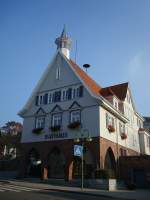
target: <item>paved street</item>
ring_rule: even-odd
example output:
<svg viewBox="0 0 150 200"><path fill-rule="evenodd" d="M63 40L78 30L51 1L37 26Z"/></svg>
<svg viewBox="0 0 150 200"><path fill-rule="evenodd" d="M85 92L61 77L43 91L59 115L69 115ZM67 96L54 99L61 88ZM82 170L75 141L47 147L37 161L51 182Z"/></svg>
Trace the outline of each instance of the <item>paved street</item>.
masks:
<svg viewBox="0 0 150 200"><path fill-rule="evenodd" d="M43 190L32 188L20 186L16 186L11 184L4 183L0 183L0 199L3 200L15 200L19 199L24 200L61 200L77 200L75 199L82 200L86 199L95 200L108 200L113 198L105 197L97 197L89 195L81 194L75 194L64 192L58 192L46 190Z"/></svg>
<svg viewBox="0 0 150 200"><path fill-rule="evenodd" d="M54 185L50 183L52 181L48 180L45 182L40 181L42 180L36 179L32 179L28 178L24 180L6 179L1 179L0 177L0 200L15 200L19 199L24 200L35 200L33 199L40 200L48 199L53 200L74 200L78 199L85 200L83 199L98 200L110 200L108 199L115 200L149 200L150 198L150 190L141 189L129 191L130 190L117 190L115 191L101 190L86 188L82 191L81 188L77 187L61 185Z"/></svg>

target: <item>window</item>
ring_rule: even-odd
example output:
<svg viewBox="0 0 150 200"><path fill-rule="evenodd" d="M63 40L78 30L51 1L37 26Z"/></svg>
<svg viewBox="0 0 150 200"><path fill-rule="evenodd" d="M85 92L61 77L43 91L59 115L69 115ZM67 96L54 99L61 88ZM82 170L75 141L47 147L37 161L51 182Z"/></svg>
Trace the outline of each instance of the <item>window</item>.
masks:
<svg viewBox="0 0 150 200"><path fill-rule="evenodd" d="M52 125L53 127L57 126L61 126L62 120L62 114L60 113L56 114L53 114L52 117Z"/></svg>
<svg viewBox="0 0 150 200"><path fill-rule="evenodd" d="M48 98L48 102L49 104L53 102L53 94L51 93L49 93Z"/></svg>
<svg viewBox="0 0 150 200"><path fill-rule="evenodd" d="M120 122L119 123L119 130L120 134L125 133L125 125Z"/></svg>
<svg viewBox="0 0 150 200"><path fill-rule="evenodd" d="M133 146L136 146L136 139L135 135L132 135L132 142Z"/></svg>
<svg viewBox="0 0 150 200"><path fill-rule="evenodd" d="M118 102L116 100L114 103L115 108L118 109Z"/></svg>
<svg viewBox="0 0 150 200"><path fill-rule="evenodd" d="M72 93L72 99L76 98L76 88L73 88Z"/></svg>
<svg viewBox="0 0 150 200"><path fill-rule="evenodd" d="M72 88L69 88L67 91L67 98L69 101L72 97Z"/></svg>
<svg viewBox="0 0 150 200"><path fill-rule="evenodd" d="M122 156L126 156L127 155L127 151L125 149L121 148L120 149L120 155Z"/></svg>
<svg viewBox="0 0 150 200"><path fill-rule="evenodd" d="M60 80L60 68L59 66L56 70L56 80Z"/></svg>
<svg viewBox="0 0 150 200"><path fill-rule="evenodd" d="M39 96L36 96L35 105L38 106L39 104Z"/></svg>
<svg viewBox="0 0 150 200"><path fill-rule="evenodd" d="M43 95L40 95L39 97L39 101L38 105L41 105L43 102Z"/></svg>
<svg viewBox="0 0 150 200"><path fill-rule="evenodd" d="M111 126L115 127L115 121L114 117L109 116L108 112L107 114L106 112L106 127L108 128L109 125L113 125Z"/></svg>
<svg viewBox="0 0 150 200"><path fill-rule="evenodd" d="M57 91L53 93L53 102L60 102L61 98L61 91Z"/></svg>
<svg viewBox="0 0 150 200"><path fill-rule="evenodd" d="M75 110L77 111L71 111L70 115L70 119L71 123L76 122L80 122L81 120L81 114L80 110Z"/></svg>
<svg viewBox="0 0 150 200"><path fill-rule="evenodd" d="M45 117L38 117L37 119L36 117L35 128L44 128L45 124Z"/></svg>
<svg viewBox="0 0 150 200"><path fill-rule="evenodd" d="M48 93L46 93L43 97L43 103L46 105L48 102Z"/></svg>

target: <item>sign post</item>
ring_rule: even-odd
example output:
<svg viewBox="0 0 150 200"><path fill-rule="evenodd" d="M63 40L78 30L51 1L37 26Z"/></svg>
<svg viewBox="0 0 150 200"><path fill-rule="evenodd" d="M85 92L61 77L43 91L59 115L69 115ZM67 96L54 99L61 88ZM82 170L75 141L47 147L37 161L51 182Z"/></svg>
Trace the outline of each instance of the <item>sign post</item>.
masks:
<svg viewBox="0 0 150 200"><path fill-rule="evenodd" d="M82 172L81 179L81 188L83 191L84 183L84 163L83 150L84 146L82 141L82 145L74 145L74 156L82 157L81 158L81 163L82 161L81 166L82 170L81 174Z"/></svg>
<svg viewBox="0 0 150 200"><path fill-rule="evenodd" d="M91 139L88 129L81 129L80 133L80 137L75 139L75 142L81 142L81 145L74 145L74 156L78 156L82 158L81 159L82 164L81 162L82 171L81 174L82 172L81 179L81 188L83 191L84 185L84 151L83 153L84 149L84 141L89 142L90 142L92 141L92 137Z"/></svg>

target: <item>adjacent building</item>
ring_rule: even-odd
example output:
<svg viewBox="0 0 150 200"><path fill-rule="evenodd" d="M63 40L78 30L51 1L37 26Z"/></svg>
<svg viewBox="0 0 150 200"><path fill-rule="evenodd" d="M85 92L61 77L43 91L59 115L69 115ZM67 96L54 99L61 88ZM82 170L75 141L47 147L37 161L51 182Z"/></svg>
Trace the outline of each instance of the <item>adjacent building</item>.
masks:
<svg viewBox="0 0 150 200"><path fill-rule="evenodd" d="M95 177L96 172L102 169L111 170L116 174L119 168L119 156L129 156L140 155L145 147L145 141L141 137L141 130L143 130L143 123L144 119L136 110L132 95L131 89L129 83L123 83L114 85L107 87L102 87L97 83L70 58L71 39L68 36L64 27L60 37L56 39L57 50L51 62L44 73L27 102L19 114L23 119L22 148L23 151L21 173L22 176L29 175L37 175L42 172L41 176L44 178L65 178L69 180L79 177L81 173L81 159L73 155L74 144L77 144L78 139L85 138L84 143L84 158L85 176L89 178ZM92 141L88 140L89 137Z"/></svg>

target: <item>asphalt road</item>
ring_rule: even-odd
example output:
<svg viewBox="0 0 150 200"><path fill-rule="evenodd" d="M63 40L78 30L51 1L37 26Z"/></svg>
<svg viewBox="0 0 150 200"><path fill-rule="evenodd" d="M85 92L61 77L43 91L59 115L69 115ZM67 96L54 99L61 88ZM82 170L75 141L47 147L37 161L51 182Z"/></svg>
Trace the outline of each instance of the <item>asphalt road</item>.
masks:
<svg viewBox="0 0 150 200"><path fill-rule="evenodd" d="M63 192L58 192L47 190L43 190L31 188L20 186L15 186L11 184L4 184L0 183L0 200L89 200L107 200L111 199L112 200L113 198L90 196L92 195L79 194Z"/></svg>

